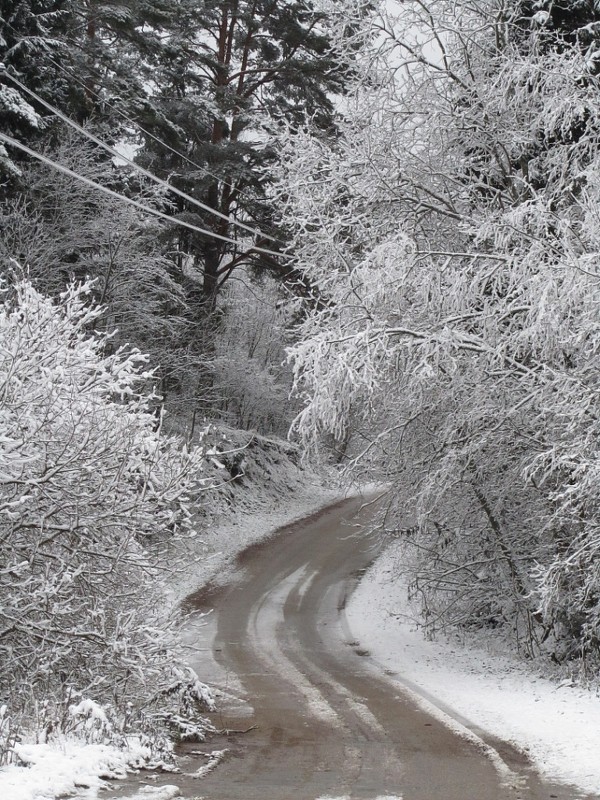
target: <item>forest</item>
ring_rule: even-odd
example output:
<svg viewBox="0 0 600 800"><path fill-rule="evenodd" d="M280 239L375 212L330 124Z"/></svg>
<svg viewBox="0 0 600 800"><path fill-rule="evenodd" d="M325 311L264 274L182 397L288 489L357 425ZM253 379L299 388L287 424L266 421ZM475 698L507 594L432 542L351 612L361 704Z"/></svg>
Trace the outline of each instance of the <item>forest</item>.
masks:
<svg viewBox="0 0 600 800"><path fill-rule="evenodd" d="M496 631L524 657L571 665L590 676L600 662L600 351L600 9L587 0L0 0L0 763L9 755L11 726L32 719L43 736L78 726L90 691L113 716L94 719L114 731L203 726L199 713L213 702L178 652L177 628L162 609L161 563L184 561L223 492L213 466L218 455L233 481L243 476L243 450L216 448L209 431L244 431L294 442L306 463L351 483L378 482L388 487L377 534L402 543L404 573L427 635L452 629Z"/></svg>

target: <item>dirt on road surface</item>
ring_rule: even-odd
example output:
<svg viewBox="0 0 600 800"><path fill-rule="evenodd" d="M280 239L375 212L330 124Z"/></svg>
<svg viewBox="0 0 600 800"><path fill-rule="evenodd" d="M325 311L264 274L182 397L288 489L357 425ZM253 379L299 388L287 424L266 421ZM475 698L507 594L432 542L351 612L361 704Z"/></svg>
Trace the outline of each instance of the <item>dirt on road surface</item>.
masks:
<svg viewBox="0 0 600 800"><path fill-rule="evenodd" d="M239 559L239 572L229 586L191 596L187 602L200 609L214 608L212 653L206 652L194 665L204 680L209 672L224 694L215 724L230 731L248 731L227 734L187 750L228 750L220 764L201 778L171 776L165 782L178 784L184 797L212 800L316 800L322 798L429 800L571 800L583 796L574 789L543 782L520 752L480 735L460 736L440 721L439 715L429 715L402 684L400 663L397 676L386 675L352 637L344 616L345 603L357 581L376 554L378 543L365 535L363 527L372 512L357 498L345 500L283 530L268 542L245 551ZM184 770L191 774L207 761L185 762Z"/></svg>

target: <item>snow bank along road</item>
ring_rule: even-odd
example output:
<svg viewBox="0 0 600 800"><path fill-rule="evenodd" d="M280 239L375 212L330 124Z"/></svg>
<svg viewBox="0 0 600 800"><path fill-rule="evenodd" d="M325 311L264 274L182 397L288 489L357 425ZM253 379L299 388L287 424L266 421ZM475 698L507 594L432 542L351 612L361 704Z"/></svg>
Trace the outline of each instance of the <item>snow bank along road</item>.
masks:
<svg viewBox="0 0 600 800"><path fill-rule="evenodd" d="M227 738L228 755L218 767L199 780L176 778L184 797L201 797L213 800L314 800L321 798L401 798L407 800L523 800L582 797L575 789L545 783L533 772L526 759L508 745L484 740L464 727L448 726L442 712L431 711L395 677L384 674L353 639L344 617L345 602L361 573L376 555L376 543L365 536L359 525L368 520L369 512L356 497L337 504L283 530L276 538L246 550L239 559L242 571L228 587L189 598L199 608L215 607L214 654L228 676L221 687L228 693L221 723L229 729L257 729ZM241 700L249 700L253 710L245 709ZM197 664L202 675L205 665Z"/></svg>

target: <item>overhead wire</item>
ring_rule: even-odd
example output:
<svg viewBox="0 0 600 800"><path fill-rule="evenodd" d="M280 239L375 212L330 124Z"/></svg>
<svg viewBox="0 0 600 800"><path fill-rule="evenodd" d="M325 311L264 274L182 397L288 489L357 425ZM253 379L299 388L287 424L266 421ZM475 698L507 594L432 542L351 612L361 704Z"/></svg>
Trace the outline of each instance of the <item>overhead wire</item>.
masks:
<svg viewBox="0 0 600 800"><path fill-rule="evenodd" d="M142 132L156 142L200 171L227 186L241 196L247 196L235 186L196 162L185 154L170 145L145 128L138 122L119 109L111 106L113 112L131 124L135 126ZM107 100L90 87L76 75L52 58L50 56L47 50L44 50L46 58L49 62L66 76L80 85L87 93L91 94L103 102ZM5 19L5 24L12 29L13 32L20 35L19 31L7 21ZM268 236L273 242L278 240Z"/></svg>
<svg viewBox="0 0 600 800"><path fill-rule="evenodd" d="M135 126L142 132L162 146L208 176L212 177L235 192L242 197L247 196L239 188L228 182L223 178L210 171L206 166L202 166L185 154L173 147L145 128L137 121L132 118L116 107L111 106L112 111L126 121ZM51 64L66 76L80 85L87 93L91 94L97 98L102 102L107 102L106 98L103 98L101 94L93 89L71 71L66 68L50 57L47 50L43 50L46 58ZM4 20L5 24L16 34L21 33L8 22ZM260 235L273 241L282 241L263 233Z"/></svg>
<svg viewBox="0 0 600 800"><path fill-rule="evenodd" d="M0 141L18 149L32 157L77 180L115 199L119 200L137 208L145 213L161 218L173 224L184 227L205 236L239 246L239 241L193 224L177 218L146 205L134 199L121 194L78 173L40 153L36 151L0 131ZM279 258L291 259L291 256L254 245L249 248L249 252L261 253Z"/></svg>
<svg viewBox="0 0 600 800"><path fill-rule="evenodd" d="M154 182L199 208L226 221L231 224L251 233L259 238L278 241L257 229L240 222L196 199L142 167L103 141L97 136L81 126L57 108L40 97L37 93L30 89L4 69L0 69L0 75L7 78L15 85L68 125L115 157L124 161L130 165L137 171Z"/></svg>
<svg viewBox="0 0 600 800"><path fill-rule="evenodd" d="M111 105L111 110L127 122L134 126L151 139L198 170L220 182L242 196L246 196L238 188L224 179L199 164L181 151L173 147L144 127L137 121L115 106ZM46 53L46 58L51 63L66 76L75 81L84 89L102 102L107 103L107 99L103 98L101 94L85 84L80 78L53 59Z"/></svg>

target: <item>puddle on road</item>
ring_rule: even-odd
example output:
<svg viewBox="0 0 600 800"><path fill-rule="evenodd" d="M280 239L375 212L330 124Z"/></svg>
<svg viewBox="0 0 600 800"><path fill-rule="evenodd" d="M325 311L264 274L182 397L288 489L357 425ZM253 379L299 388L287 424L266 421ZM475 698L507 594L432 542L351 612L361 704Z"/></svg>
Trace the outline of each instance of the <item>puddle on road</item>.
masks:
<svg viewBox="0 0 600 800"><path fill-rule="evenodd" d="M321 796L315 800L352 800L348 794L343 796L336 797L328 796ZM402 796L396 795L380 795L372 800L403 800Z"/></svg>

